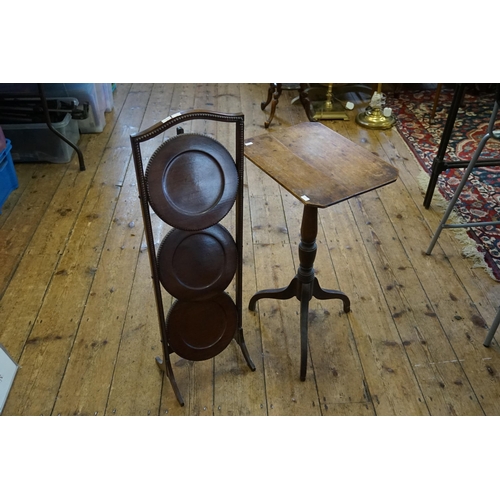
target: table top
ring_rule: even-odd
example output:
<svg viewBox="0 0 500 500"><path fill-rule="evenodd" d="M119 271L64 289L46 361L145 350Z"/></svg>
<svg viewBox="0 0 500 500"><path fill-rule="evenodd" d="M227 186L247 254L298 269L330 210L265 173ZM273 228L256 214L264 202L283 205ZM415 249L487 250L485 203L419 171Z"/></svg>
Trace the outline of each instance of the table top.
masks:
<svg viewBox="0 0 500 500"><path fill-rule="evenodd" d="M244 153L246 157L264 171L304 204L324 208L396 181L398 174L397 169L371 152L337 133L321 123L313 122L305 122L277 131L246 139Z"/></svg>

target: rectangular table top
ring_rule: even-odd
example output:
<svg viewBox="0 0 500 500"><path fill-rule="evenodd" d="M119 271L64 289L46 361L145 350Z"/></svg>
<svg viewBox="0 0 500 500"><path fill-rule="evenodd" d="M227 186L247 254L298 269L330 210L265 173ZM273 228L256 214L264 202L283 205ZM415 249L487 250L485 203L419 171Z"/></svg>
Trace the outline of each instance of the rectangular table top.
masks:
<svg viewBox="0 0 500 500"><path fill-rule="evenodd" d="M393 182L398 178L398 170L368 150L356 144L320 123L312 122L305 122L273 132L246 139L244 153L246 157L264 171L304 204L324 208Z"/></svg>

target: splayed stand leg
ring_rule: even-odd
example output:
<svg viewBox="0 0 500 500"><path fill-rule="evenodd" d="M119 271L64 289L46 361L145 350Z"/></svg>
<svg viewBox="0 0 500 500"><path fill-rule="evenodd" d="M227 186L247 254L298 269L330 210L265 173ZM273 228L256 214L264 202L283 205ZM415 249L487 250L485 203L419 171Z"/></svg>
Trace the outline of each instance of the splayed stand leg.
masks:
<svg viewBox="0 0 500 500"><path fill-rule="evenodd" d="M160 370L165 373L171 384L172 388L179 403L182 407L185 404L175 379L169 357L168 355L165 355L165 362L159 357L155 358L156 363Z"/></svg>

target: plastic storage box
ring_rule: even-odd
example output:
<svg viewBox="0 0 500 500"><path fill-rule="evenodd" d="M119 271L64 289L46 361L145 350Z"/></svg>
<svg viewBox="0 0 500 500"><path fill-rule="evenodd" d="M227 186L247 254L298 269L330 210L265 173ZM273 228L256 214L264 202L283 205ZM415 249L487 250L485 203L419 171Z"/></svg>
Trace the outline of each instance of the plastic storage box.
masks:
<svg viewBox="0 0 500 500"><path fill-rule="evenodd" d="M102 132L106 124L105 111L111 111L113 106L112 95L104 86L112 86L109 84L83 83L44 83L44 90L47 98L56 98L75 97L80 103L89 102L89 117L84 120L78 120L78 126L81 133L98 133Z"/></svg>
<svg viewBox="0 0 500 500"><path fill-rule="evenodd" d="M12 191L18 187L18 181L11 153L12 146L10 140L6 138L6 146L0 153L0 215L2 212L2 208L5 202Z"/></svg>
<svg viewBox="0 0 500 500"><path fill-rule="evenodd" d="M6 140L2 129L0 125L0 154L6 147Z"/></svg>
<svg viewBox="0 0 500 500"><path fill-rule="evenodd" d="M100 89L104 96L105 110L105 112L110 112L113 110L114 106L112 84L108 83L103 83L101 84L96 84L98 88L99 89Z"/></svg>
<svg viewBox="0 0 500 500"><path fill-rule="evenodd" d="M30 123L26 124L2 124L4 135L10 140L13 145L12 150L12 157L15 162L36 162L59 163L66 163L70 162L75 152L73 148L52 132L45 123ZM54 128L74 144L77 145L80 137L77 121L71 119L69 112L61 122L52 122Z"/></svg>

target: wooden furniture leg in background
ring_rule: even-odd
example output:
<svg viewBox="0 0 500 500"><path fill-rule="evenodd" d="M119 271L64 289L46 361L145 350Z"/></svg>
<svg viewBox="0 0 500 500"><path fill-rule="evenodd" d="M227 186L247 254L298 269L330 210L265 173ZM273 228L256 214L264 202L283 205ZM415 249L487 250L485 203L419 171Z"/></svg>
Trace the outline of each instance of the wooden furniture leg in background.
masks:
<svg viewBox="0 0 500 500"><path fill-rule="evenodd" d="M433 106L431 113L431 120L435 119L434 118L441 91L442 85L441 83L438 83L437 86L434 99Z"/></svg>
<svg viewBox="0 0 500 500"><path fill-rule="evenodd" d="M283 83L271 83L268 89L268 93L266 101L261 103L261 109L264 110L271 102L271 109L269 117L264 123L265 128L268 129L275 115L276 108L283 90L298 90L300 100L309 121L316 121L316 119L314 118L310 100L306 91L309 89L309 85L304 83L296 84L288 84L291 86L283 87Z"/></svg>
<svg viewBox="0 0 500 500"><path fill-rule="evenodd" d="M261 102L261 108L263 111L272 100L270 116L267 121L265 121L264 125L266 129L269 127L274 117L275 111L280 97L282 92L282 83L271 83L268 92L268 96L266 102Z"/></svg>

